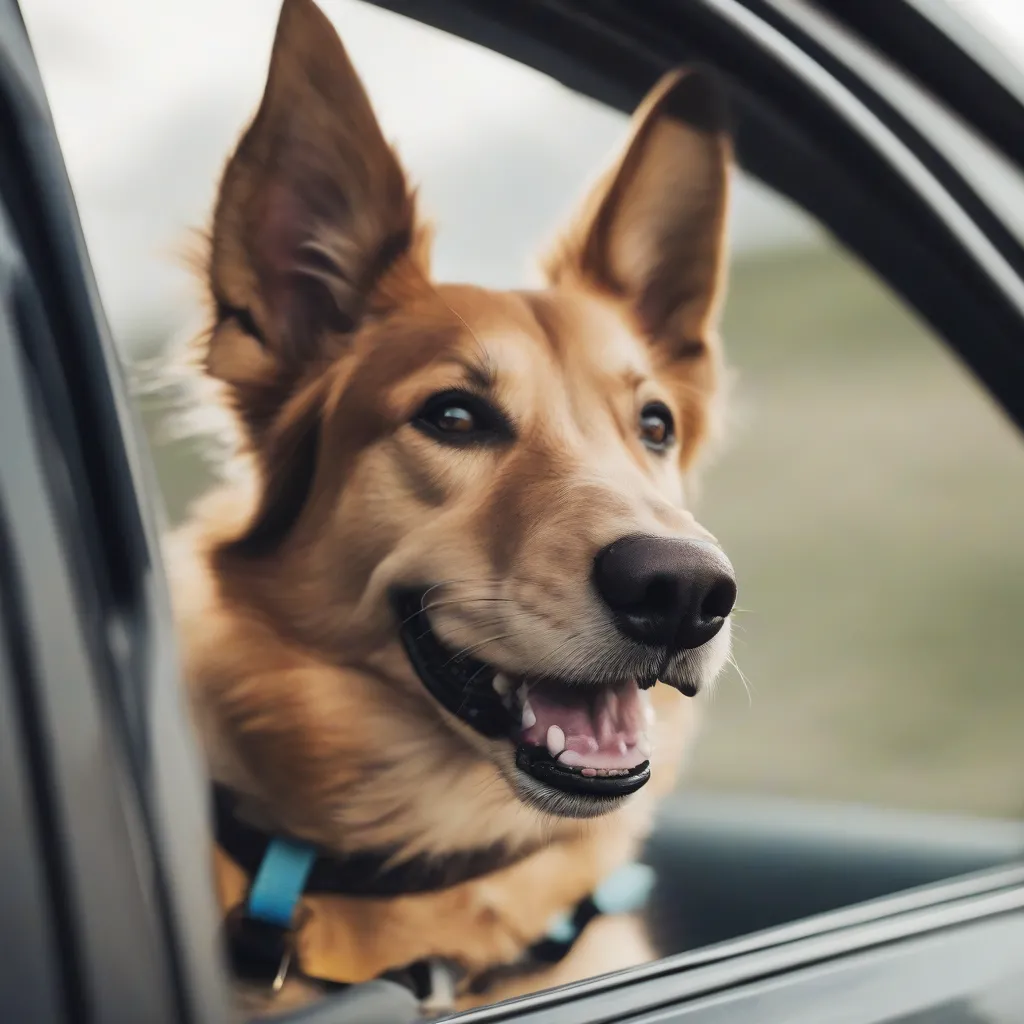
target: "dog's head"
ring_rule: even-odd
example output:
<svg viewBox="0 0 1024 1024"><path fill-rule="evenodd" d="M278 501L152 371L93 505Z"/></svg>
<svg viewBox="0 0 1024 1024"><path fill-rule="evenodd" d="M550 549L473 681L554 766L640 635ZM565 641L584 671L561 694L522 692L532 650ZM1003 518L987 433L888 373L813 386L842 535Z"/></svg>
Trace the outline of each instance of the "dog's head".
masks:
<svg viewBox="0 0 1024 1024"><path fill-rule="evenodd" d="M430 280L427 231L417 219L415 198L333 28L310 0L285 0L262 104L225 169L213 223L208 285L217 315L205 351L205 373L221 382L259 473L259 495L245 530L213 551L214 571L227 598L251 609L289 645L358 679L366 727L400 717L406 738L419 730L447 766L482 764L504 794L554 815L593 816L644 785L649 775L649 688L658 681L691 696L715 677L727 656L735 586L729 561L687 510L683 483L713 423L721 366L714 324L721 291L730 150L718 88L704 71L669 74L635 116L630 140L546 262L548 288L502 293ZM260 723L281 743L275 700L289 704L295 757L313 748L323 755L323 772L351 755L314 698L297 716L295 695L269 685L247 691L246 742L258 760ZM378 748L371 771L387 772L389 750ZM301 686L292 672L280 687Z"/></svg>

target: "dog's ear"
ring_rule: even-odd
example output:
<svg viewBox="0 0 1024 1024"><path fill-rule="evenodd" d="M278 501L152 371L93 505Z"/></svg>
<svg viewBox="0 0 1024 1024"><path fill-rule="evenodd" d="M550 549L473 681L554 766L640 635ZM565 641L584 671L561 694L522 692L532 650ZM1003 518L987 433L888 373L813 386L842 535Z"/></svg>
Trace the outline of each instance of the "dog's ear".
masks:
<svg viewBox="0 0 1024 1024"><path fill-rule="evenodd" d="M383 276L413 252L416 229L413 197L397 158L384 139L365 92L333 26L312 0L284 0L274 41L267 83L260 107L226 166L215 206L208 280L218 319L206 355L206 371L232 386L236 407L257 439L298 380L338 353L349 334L380 298L376 289Z"/></svg>
<svg viewBox="0 0 1024 1024"><path fill-rule="evenodd" d="M663 77L635 114L630 139L621 156L591 192L578 219L561 240L545 267L551 284L576 282L627 302L642 332L655 344L667 347L667 358L674 360L700 355L707 343L724 280L725 234L731 148L724 91L713 73L702 68L672 72Z"/></svg>
<svg viewBox="0 0 1024 1024"><path fill-rule="evenodd" d="M238 553L257 554L271 551L286 537L306 505L319 457L320 416L329 378L323 370L348 349L352 334L368 317L386 314L405 294L424 285L428 271L425 251L426 233L417 229L414 198L397 158L385 140L362 85L332 24L311 0L284 0L275 36L266 86L259 109L227 164L215 204L207 279L216 319L199 352L207 374L226 385L225 398L239 418L262 479L261 497L248 531L229 546Z"/></svg>

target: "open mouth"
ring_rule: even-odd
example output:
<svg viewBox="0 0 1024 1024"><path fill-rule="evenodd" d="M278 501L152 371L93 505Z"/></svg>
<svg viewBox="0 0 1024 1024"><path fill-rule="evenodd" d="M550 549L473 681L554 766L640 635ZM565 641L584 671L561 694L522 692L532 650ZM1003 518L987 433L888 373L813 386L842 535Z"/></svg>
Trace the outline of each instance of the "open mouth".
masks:
<svg viewBox="0 0 1024 1024"><path fill-rule="evenodd" d="M515 745L515 763L518 769L544 785L564 793L599 798L623 797L640 789L650 778L650 729L652 715L645 689L653 684L628 680L607 684L580 684L547 677L516 677L465 654L453 654L435 636L423 606L424 591L402 591L393 598L401 626L400 633L408 658L427 690L445 708L487 738L505 738Z"/></svg>

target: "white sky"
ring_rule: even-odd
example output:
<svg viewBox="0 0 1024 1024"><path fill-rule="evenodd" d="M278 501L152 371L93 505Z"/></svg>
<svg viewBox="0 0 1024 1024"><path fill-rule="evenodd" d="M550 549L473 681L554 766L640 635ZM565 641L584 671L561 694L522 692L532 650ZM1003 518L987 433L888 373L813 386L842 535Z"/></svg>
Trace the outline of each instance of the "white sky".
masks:
<svg viewBox="0 0 1024 1024"><path fill-rule="evenodd" d="M971 20L995 42L1002 47L1013 57L1018 60L1024 52L1024 2L1020 0L950 0L950 4Z"/></svg>
<svg viewBox="0 0 1024 1024"><path fill-rule="evenodd" d="M177 327L186 320L193 303L189 282L175 261L190 228L204 224L221 163L261 94L280 0L21 0L47 90L103 298L117 336ZM436 265L441 276L512 286L525 279L531 256L622 137L626 118L567 90L538 73L478 47L355 0L322 0L363 76L385 130L394 141L440 225ZM740 247L804 238L815 232L803 219L758 189L745 184L738 192L733 235ZM995 37L1024 53L1024 0L957 0L958 4L982 11Z"/></svg>

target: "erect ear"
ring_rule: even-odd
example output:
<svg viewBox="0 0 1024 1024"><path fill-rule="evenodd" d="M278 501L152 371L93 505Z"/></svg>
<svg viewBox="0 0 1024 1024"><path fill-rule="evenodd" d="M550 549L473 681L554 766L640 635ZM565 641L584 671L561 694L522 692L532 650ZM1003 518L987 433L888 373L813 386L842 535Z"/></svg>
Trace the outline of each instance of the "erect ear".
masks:
<svg viewBox="0 0 1024 1024"><path fill-rule="evenodd" d="M573 227L564 235L545 267L552 284L577 282L623 300L629 305L643 333L654 343L666 347L669 360L701 354L712 326L724 277L725 233L731 148L724 95L715 75L700 68L667 73L635 112L630 140L620 158L592 191Z"/></svg>
<svg viewBox="0 0 1024 1024"><path fill-rule="evenodd" d="M362 85L331 23L311 0L284 0L274 41L267 83L260 107L228 163L221 182L213 223L208 281L218 318L206 355L206 370L232 387L234 403L256 442L300 377L310 375L344 345L345 338L381 298L375 291L385 275L412 252L415 232L414 199L398 161L383 136Z"/></svg>

